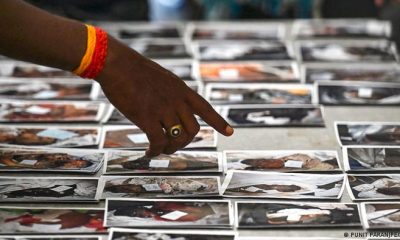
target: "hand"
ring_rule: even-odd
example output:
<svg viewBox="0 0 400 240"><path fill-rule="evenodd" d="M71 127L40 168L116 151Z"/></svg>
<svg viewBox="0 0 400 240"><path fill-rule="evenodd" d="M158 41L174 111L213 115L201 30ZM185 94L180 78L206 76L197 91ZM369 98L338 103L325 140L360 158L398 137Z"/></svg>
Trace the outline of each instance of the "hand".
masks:
<svg viewBox="0 0 400 240"><path fill-rule="evenodd" d="M113 105L124 115L146 133L150 143L150 148L145 152L148 157L156 156L162 153L171 154L189 144L198 132L200 127L194 115L197 115L223 135L228 136L233 135L233 130L225 120L212 108L210 104L199 95L191 89L180 79L175 75L152 61L142 56L133 50L110 37L108 54L105 67L97 80L100 84L105 94ZM178 124L182 124L183 128L182 134L175 138L169 136L165 131Z"/></svg>

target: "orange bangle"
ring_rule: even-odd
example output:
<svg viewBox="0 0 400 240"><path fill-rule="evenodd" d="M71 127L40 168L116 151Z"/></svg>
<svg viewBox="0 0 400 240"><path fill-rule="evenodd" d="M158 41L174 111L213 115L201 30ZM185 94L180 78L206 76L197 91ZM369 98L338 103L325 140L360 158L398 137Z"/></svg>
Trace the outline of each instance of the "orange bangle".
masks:
<svg viewBox="0 0 400 240"><path fill-rule="evenodd" d="M96 44L96 31L94 27L90 25L86 25L87 33L87 46L86 51L83 57L79 66L76 70L73 71L73 73L77 75L81 75L87 68L90 64L92 60L93 55Z"/></svg>

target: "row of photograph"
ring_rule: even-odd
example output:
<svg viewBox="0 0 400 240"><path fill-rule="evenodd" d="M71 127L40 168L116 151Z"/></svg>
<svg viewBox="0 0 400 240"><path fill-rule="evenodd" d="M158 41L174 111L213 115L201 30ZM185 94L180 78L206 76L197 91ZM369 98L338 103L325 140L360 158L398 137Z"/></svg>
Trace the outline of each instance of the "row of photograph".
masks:
<svg viewBox="0 0 400 240"><path fill-rule="evenodd" d="M154 239L148 237L166 235L170 229L182 229L180 233L184 234L185 230L192 229L191 233L200 233L202 229L208 228L210 236L217 229L264 229L305 228L309 229L346 227L372 229L399 229L400 204L395 202L379 203L364 203L360 204L348 203L331 203L327 202L315 203L272 202L262 201L238 201L234 203L227 200L196 200L178 199L174 200L158 199L107 199L105 208L43 208L37 207L29 208L8 206L0 208L0 222L2 226L0 234L30 234L45 233L52 234L56 233L69 234L105 234L110 227L111 236L115 234L120 236L141 233L131 229L112 229L116 227L143 228L150 228L151 232L143 231L142 239ZM146 235L156 233L160 235ZM197 237L192 239L205 239ZM170 239L168 238L154 238L158 239ZM174 235L180 240L179 235Z"/></svg>

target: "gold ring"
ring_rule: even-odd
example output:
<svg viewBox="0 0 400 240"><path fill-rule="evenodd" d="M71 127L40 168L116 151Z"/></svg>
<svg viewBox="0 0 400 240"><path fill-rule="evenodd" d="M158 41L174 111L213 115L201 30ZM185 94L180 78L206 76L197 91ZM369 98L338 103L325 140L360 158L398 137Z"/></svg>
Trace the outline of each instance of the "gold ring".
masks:
<svg viewBox="0 0 400 240"><path fill-rule="evenodd" d="M183 125L177 124L170 128L168 132L170 136L175 138L180 136L182 132L183 127L181 126Z"/></svg>

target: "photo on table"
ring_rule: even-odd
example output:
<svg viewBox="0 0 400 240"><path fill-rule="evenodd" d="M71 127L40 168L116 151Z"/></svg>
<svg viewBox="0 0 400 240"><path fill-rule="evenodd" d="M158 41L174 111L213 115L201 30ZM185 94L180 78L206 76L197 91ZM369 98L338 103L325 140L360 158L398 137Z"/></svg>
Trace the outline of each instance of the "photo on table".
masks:
<svg viewBox="0 0 400 240"><path fill-rule="evenodd" d="M400 123L392 122L335 122L335 130L338 141L341 146L352 145L400 145Z"/></svg>
<svg viewBox="0 0 400 240"><path fill-rule="evenodd" d="M0 101L0 122L7 122L11 123L20 122L31 122L35 123L48 122L99 122L106 121L109 114L111 114L112 109L109 104L103 102L89 101L43 101L37 100L33 101L23 100L9 100L4 99Z"/></svg>
<svg viewBox="0 0 400 240"><path fill-rule="evenodd" d="M0 80L0 98L13 99L38 100L96 100L98 93L98 88L93 87L95 84L89 81L76 79L72 81L68 79L32 78L5 78Z"/></svg>
<svg viewBox="0 0 400 240"><path fill-rule="evenodd" d="M397 52L394 43L384 40L370 41L372 40L357 40L359 41L351 40L340 40L342 41L334 40L327 40L323 41L299 41L295 43L295 50L299 60L305 62L390 62L397 62Z"/></svg>
<svg viewBox="0 0 400 240"><path fill-rule="evenodd" d="M400 171L400 147L394 146L345 146L342 148L344 165L346 171L353 172L364 172L368 171L375 172L381 171L382 172L396 171Z"/></svg>
<svg viewBox="0 0 400 240"><path fill-rule="evenodd" d="M292 35L299 39L314 38L389 38L391 33L391 27L390 22L373 19L313 19L311 20L295 20L292 29Z"/></svg>
<svg viewBox="0 0 400 240"><path fill-rule="evenodd" d="M108 198L106 201L105 226L110 227L136 227L159 228L188 228L192 229L199 228L231 228L233 224L233 207L229 200L189 200L141 199L122 199Z"/></svg>
<svg viewBox="0 0 400 240"><path fill-rule="evenodd" d="M227 174L221 188L221 192L224 197L247 198L267 198L290 199L340 199L344 190L344 185L345 175L341 174L316 174L294 173L284 173L264 172L254 171L232 170L227 172Z"/></svg>
<svg viewBox="0 0 400 240"><path fill-rule="evenodd" d="M100 143L100 148L107 149L129 149L140 150L145 149L149 146L149 142L147 137L145 133L137 127L133 126L115 125L108 126L103 126L102 136ZM213 128L209 127L201 127L200 131L199 131L190 144L185 147L185 149L195 149L202 148L200 149L216 148L217 132Z"/></svg>
<svg viewBox="0 0 400 240"><path fill-rule="evenodd" d="M4 77L27 78L55 78L53 77L62 78L73 78L79 81L79 78L70 72L54 68L39 65L25 62L17 61L0 61L0 77Z"/></svg>
<svg viewBox="0 0 400 240"><path fill-rule="evenodd" d="M4 235L0 236L0 240L103 240L101 236L75 235L50 236L48 235L15 235L11 236Z"/></svg>
<svg viewBox="0 0 400 240"><path fill-rule="evenodd" d="M50 173L71 173L94 174L101 168L105 159L105 152L94 150L84 149L86 150L68 149L24 148L0 148L0 172L37 172Z"/></svg>
<svg viewBox="0 0 400 240"><path fill-rule="evenodd" d="M338 171L342 171L339 163L337 151L327 150L250 150L230 150L223 152L223 158L225 171L232 170L264 171L279 172L315 172Z"/></svg>
<svg viewBox="0 0 400 240"><path fill-rule="evenodd" d="M0 124L0 146L11 146L48 147L68 148L79 147L91 147L99 145L101 128L94 125L76 125L72 124L64 125L37 124L33 125Z"/></svg>
<svg viewBox="0 0 400 240"><path fill-rule="evenodd" d="M156 59L158 60L154 60L163 67L170 71L180 78L186 82L194 82L195 79L194 79L192 75L193 71L193 61L190 59Z"/></svg>
<svg viewBox="0 0 400 240"><path fill-rule="evenodd" d="M294 62L289 62L253 61L234 61L230 62L224 61L213 61L211 62L195 62L193 66L193 76L207 84L208 83L238 83L243 82L276 83L299 82L300 80L298 65Z"/></svg>
<svg viewBox="0 0 400 240"><path fill-rule="evenodd" d="M350 227L361 227L361 223L359 211L357 204L347 203L299 203L256 201L235 201L236 227L246 229L261 229L284 228L327 228Z"/></svg>
<svg viewBox="0 0 400 240"><path fill-rule="evenodd" d="M34 202L41 202L45 203L52 202L80 202L97 201L96 197L97 189L99 181L98 178L90 177L0 177L0 202L7 202L11 203L16 202L25 202L29 203Z"/></svg>
<svg viewBox="0 0 400 240"><path fill-rule="evenodd" d="M142 229L120 228L109 228L110 236L109 240L137 240L160 239L164 239L189 240L237 240L237 233L233 231L215 230L170 230Z"/></svg>
<svg viewBox="0 0 400 240"><path fill-rule="evenodd" d="M352 200L357 201L363 201L386 200L400 200L400 174L348 174L348 182L347 186L349 194Z"/></svg>
<svg viewBox="0 0 400 240"><path fill-rule="evenodd" d="M100 199L125 197L123 198L132 198L136 197L145 198L167 198L171 197L175 198L184 197L188 197L219 196L220 191L220 178L217 176L101 176L99 186L100 191L98 193L97 198Z"/></svg>
<svg viewBox="0 0 400 240"><path fill-rule="evenodd" d="M326 105L400 105L400 82L395 84L389 83L356 82L350 81L318 81L316 84L316 95L318 98L318 103Z"/></svg>
<svg viewBox="0 0 400 240"><path fill-rule="evenodd" d="M366 229L400 229L400 202L385 202L383 203L373 202L371 203L361 203L361 208L363 219L363 224Z"/></svg>
<svg viewBox="0 0 400 240"><path fill-rule="evenodd" d="M269 60L273 61L286 60L291 60L293 57L293 51L284 42L272 41L274 42L258 41L201 41L192 43L192 49L194 57L197 59L205 61L215 61L219 60L223 61L246 60Z"/></svg>
<svg viewBox="0 0 400 240"><path fill-rule="evenodd" d="M187 48L184 42L180 40L158 39L138 39L134 40L124 40L124 43L142 55L148 58L161 59L168 59L191 58Z"/></svg>
<svg viewBox="0 0 400 240"><path fill-rule="evenodd" d="M322 127L325 125L321 106L292 104L286 105L269 105L265 104L265 105L260 104L258 105L233 105L221 107L219 109L220 114L234 127L275 127L279 126L286 127L290 126L297 127Z"/></svg>
<svg viewBox="0 0 400 240"><path fill-rule="evenodd" d="M50 208L30 207L26 208L22 207L9 207L0 207L0 232L2 234L43 234L47 233L52 234L83 234L106 233L106 229L103 227L104 213L104 209L100 208Z"/></svg>
<svg viewBox="0 0 400 240"><path fill-rule="evenodd" d="M311 104L314 92L314 89L312 85L284 84L269 84L253 83L249 84L239 83L211 83L206 85L205 90L205 98L212 104L228 104L232 105L239 104Z"/></svg>
<svg viewBox="0 0 400 240"><path fill-rule="evenodd" d="M170 155L162 154L156 157L149 158L145 156L145 151L125 151L111 150L113 151L108 151L104 169L104 174L135 174L158 173L218 173L223 171L222 162L222 154L217 152L203 151L179 151Z"/></svg>

